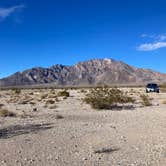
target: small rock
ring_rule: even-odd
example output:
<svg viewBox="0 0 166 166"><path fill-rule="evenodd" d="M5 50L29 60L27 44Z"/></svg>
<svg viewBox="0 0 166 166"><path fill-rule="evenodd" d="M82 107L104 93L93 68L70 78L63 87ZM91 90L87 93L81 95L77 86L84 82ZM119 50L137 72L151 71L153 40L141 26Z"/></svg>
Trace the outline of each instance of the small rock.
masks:
<svg viewBox="0 0 166 166"><path fill-rule="evenodd" d="M33 112L36 112L37 110L37 108L33 108Z"/></svg>
<svg viewBox="0 0 166 166"><path fill-rule="evenodd" d="M86 158L81 159L84 160L84 161L89 159Z"/></svg>
<svg viewBox="0 0 166 166"><path fill-rule="evenodd" d="M58 160L59 158L59 156L57 156L56 155L55 160Z"/></svg>

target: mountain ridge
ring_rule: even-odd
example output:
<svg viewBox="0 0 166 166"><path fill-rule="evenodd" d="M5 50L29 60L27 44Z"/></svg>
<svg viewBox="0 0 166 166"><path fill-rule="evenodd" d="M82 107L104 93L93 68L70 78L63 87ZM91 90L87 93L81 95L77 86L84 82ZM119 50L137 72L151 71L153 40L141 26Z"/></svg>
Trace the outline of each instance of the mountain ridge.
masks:
<svg viewBox="0 0 166 166"><path fill-rule="evenodd" d="M53 83L58 86L70 86L75 85L73 86L88 85L98 85L109 84L107 85L116 84L129 84L134 83L141 84L149 82L153 82L166 83L166 74L151 70L152 69L144 69L131 66L121 61L118 61L111 58L105 58L103 59L94 59L82 62L78 62L77 64L69 66L60 64L55 64L48 68L40 67L36 67L22 71L23 72L17 72L5 78L0 79L0 83L1 87L14 86L34 85L41 84Z"/></svg>

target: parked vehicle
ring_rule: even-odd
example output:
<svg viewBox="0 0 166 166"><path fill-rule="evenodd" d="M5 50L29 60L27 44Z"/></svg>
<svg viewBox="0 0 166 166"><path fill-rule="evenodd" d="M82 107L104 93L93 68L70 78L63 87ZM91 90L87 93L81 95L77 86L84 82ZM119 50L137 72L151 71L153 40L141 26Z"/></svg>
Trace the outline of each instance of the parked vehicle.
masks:
<svg viewBox="0 0 166 166"><path fill-rule="evenodd" d="M159 86L155 83L148 83L146 86L146 93L153 92L159 93Z"/></svg>

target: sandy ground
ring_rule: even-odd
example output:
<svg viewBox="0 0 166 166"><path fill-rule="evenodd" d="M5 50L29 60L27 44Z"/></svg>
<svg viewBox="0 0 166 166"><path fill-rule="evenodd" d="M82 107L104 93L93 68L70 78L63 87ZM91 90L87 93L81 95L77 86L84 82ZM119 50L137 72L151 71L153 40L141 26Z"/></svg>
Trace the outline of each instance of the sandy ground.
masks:
<svg viewBox="0 0 166 166"><path fill-rule="evenodd" d="M115 110L104 110L100 111L94 110L88 105L82 102L84 95L80 90L69 90L71 95L67 99L59 98L56 102L49 105L47 101L52 98L53 100L57 90L22 90L21 94L15 96L12 91L0 91L0 104L4 104L4 108L17 113L17 117L0 117L0 166L121 166L166 166L166 107L163 103L166 98L166 93L155 94L155 93L147 94L152 98L153 106L147 107L142 107L139 103L135 105L135 109ZM144 93L144 89L137 88L133 90L133 96L138 97L140 93ZM126 88L125 91L132 91ZM57 115L61 115L63 118L58 117Z"/></svg>

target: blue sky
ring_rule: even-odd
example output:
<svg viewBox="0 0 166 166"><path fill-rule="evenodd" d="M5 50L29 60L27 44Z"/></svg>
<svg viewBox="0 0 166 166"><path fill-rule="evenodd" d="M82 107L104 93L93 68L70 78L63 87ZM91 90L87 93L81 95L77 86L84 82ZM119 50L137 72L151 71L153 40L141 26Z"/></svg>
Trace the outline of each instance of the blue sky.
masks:
<svg viewBox="0 0 166 166"><path fill-rule="evenodd" d="M97 58L112 58L117 60L121 60L131 65L138 67L149 68L166 73L166 9L166 0L39 0L0 0L0 54L1 58L0 65L0 77L5 77L17 71L21 71L25 69L38 66L47 67L57 64L71 65L81 61Z"/></svg>

